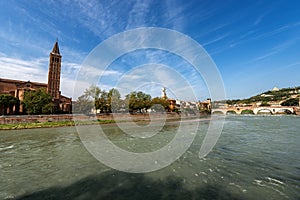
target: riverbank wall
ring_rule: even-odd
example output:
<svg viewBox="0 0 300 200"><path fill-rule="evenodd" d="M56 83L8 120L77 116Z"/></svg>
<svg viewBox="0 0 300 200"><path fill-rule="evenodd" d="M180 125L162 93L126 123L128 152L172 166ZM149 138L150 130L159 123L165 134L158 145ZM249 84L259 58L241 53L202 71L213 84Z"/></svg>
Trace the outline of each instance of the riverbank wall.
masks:
<svg viewBox="0 0 300 200"><path fill-rule="evenodd" d="M169 119L178 119L185 118L198 117L201 115L186 114L170 113L162 114L158 113L152 114L153 113L139 114L127 114L129 113L123 114L104 114L96 115L70 114L48 115L14 115L0 116L0 124L13 124L34 123L57 122L64 122L73 121L74 119L78 120L83 121L95 120L96 118L99 120L113 120L120 121L125 120L123 121L130 120L136 121L143 120L149 120L150 118L155 119L160 119L164 118Z"/></svg>

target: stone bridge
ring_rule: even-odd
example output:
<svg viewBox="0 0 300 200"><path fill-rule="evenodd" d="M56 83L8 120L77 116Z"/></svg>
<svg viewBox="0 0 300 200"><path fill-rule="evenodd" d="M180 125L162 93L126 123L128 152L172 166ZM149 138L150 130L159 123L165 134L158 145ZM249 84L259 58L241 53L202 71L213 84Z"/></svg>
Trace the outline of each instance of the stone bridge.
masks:
<svg viewBox="0 0 300 200"><path fill-rule="evenodd" d="M246 112L248 111L249 113L258 114L291 114L295 112L296 111L294 107L287 107L283 106L273 107L274 106L268 107L252 107L248 106L250 107L234 107L222 108L212 109L212 114L220 113L225 114L231 113L236 114L242 114L243 111Z"/></svg>

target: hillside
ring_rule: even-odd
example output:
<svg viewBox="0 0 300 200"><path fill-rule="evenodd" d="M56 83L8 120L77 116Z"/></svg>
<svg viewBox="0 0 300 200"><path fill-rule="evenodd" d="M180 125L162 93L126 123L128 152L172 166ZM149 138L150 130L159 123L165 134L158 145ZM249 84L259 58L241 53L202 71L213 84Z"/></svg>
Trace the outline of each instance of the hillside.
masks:
<svg viewBox="0 0 300 200"><path fill-rule="evenodd" d="M236 105L243 105L243 106L247 105L266 106L272 105L293 106L299 106L300 90L300 86L292 88L284 88L280 89L274 88L274 89L257 95L246 99L227 100L226 103L233 106Z"/></svg>

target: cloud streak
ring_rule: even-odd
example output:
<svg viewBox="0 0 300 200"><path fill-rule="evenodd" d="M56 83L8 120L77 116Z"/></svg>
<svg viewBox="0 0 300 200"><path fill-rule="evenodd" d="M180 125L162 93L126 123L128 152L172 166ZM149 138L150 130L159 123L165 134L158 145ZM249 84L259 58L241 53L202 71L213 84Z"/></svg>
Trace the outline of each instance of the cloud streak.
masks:
<svg viewBox="0 0 300 200"><path fill-rule="evenodd" d="M41 82L45 83L47 80L47 71L44 70L43 66L49 58L41 58L30 60L24 60L2 56L1 58L0 56L0 73L2 78L16 79L25 80L29 80L35 82Z"/></svg>

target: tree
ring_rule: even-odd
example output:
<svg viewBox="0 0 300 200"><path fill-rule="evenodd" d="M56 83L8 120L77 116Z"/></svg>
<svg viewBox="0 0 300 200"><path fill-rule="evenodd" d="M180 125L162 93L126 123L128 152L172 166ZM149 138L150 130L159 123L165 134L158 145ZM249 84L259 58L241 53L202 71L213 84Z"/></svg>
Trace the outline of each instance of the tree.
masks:
<svg viewBox="0 0 300 200"><path fill-rule="evenodd" d="M150 108L151 106L151 96L148 94L143 93L143 92L140 91L138 92L137 93L138 102L140 111L141 113L141 109L145 109L146 110Z"/></svg>
<svg viewBox="0 0 300 200"><path fill-rule="evenodd" d="M299 106L299 98L293 98L289 99L281 103L281 106Z"/></svg>
<svg viewBox="0 0 300 200"><path fill-rule="evenodd" d="M100 113L106 113L117 112L120 108L122 103L121 96L118 90L114 88L107 92L94 85L91 85L90 87L85 90L84 94L79 97L78 98L74 105L74 110L75 112L86 113L90 113L90 112L94 107L96 110L100 110Z"/></svg>
<svg viewBox="0 0 300 200"><path fill-rule="evenodd" d="M108 113L110 110L110 106L108 102L108 94L104 89L102 92L101 90L100 96L97 100L96 98L95 107L96 105L96 109L100 109L100 112L103 113Z"/></svg>
<svg viewBox="0 0 300 200"><path fill-rule="evenodd" d="M162 112L167 111L169 110L170 102L167 100L163 98L157 97L156 97L152 99L151 102L152 107L151 108L157 112Z"/></svg>
<svg viewBox="0 0 300 200"><path fill-rule="evenodd" d="M77 100L74 104L73 106L75 114L76 113L82 113L89 114L91 110L93 107L93 101L88 98L88 95L87 97L84 93L84 95L79 96Z"/></svg>
<svg viewBox="0 0 300 200"><path fill-rule="evenodd" d="M131 92L131 93L126 95L125 100L126 104L126 108L127 106L130 113L131 113L137 110L138 106L137 103L137 99L136 92Z"/></svg>
<svg viewBox="0 0 300 200"><path fill-rule="evenodd" d="M259 105L262 107L267 107L271 105L269 103L264 101L265 102L263 102Z"/></svg>
<svg viewBox="0 0 300 200"><path fill-rule="evenodd" d="M111 89L108 93L107 97L108 107L109 111L114 113L119 111L121 107L122 103L121 101L121 97L120 92L116 89L115 88Z"/></svg>
<svg viewBox="0 0 300 200"><path fill-rule="evenodd" d="M25 91L24 96L22 103L24 107L25 112L28 114L47 114L52 112L52 109L54 105L52 102L52 98L51 95L46 92L45 89L39 89L37 90L33 90Z"/></svg>
<svg viewBox="0 0 300 200"><path fill-rule="evenodd" d="M101 93L101 89L98 87L94 85L92 85L87 89L85 90L84 95L88 98L90 98L94 100L98 99Z"/></svg>
<svg viewBox="0 0 300 200"><path fill-rule="evenodd" d="M18 106L19 105L19 101L16 97L10 96L12 95L2 94L4 95L0 95L0 110L2 110L2 115L6 115L7 114L7 110L9 107L11 111L14 106Z"/></svg>
<svg viewBox="0 0 300 200"><path fill-rule="evenodd" d="M77 113L83 113L88 114L91 112L92 108L100 109L101 106L99 105L100 101L99 102L100 97L104 91L100 91L102 90L98 87L94 85L91 85L90 87L85 90L83 95L79 96L78 98L74 104L74 112Z"/></svg>
<svg viewBox="0 0 300 200"><path fill-rule="evenodd" d="M151 106L151 96L148 94L142 93L144 92L138 91L140 92L131 92L130 94L126 95L126 99L125 99L127 103L129 110L129 112L137 112L135 111L142 113L142 110L146 110L150 108Z"/></svg>
<svg viewBox="0 0 300 200"><path fill-rule="evenodd" d="M249 109L245 110L243 110L242 109L241 114L254 114L253 110L247 110Z"/></svg>

